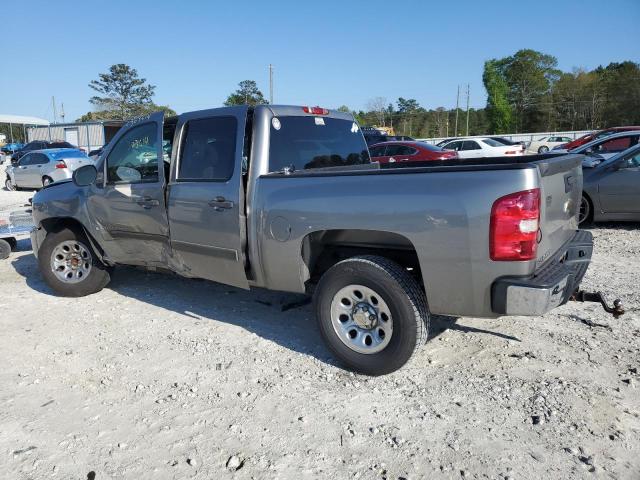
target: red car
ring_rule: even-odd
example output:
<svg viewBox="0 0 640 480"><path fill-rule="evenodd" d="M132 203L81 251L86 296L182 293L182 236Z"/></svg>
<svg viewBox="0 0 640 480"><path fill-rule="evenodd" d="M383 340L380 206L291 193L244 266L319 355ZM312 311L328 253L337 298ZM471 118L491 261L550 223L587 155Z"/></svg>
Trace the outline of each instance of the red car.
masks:
<svg viewBox="0 0 640 480"><path fill-rule="evenodd" d="M414 141L389 141L375 144L369 147L371 159L380 163L421 162L428 161L458 159L458 152L444 149L424 142Z"/></svg>
<svg viewBox="0 0 640 480"><path fill-rule="evenodd" d="M640 126L625 126L621 127L614 127L598 131L595 131L589 134L580 137L568 143L554 147L554 149L562 149L571 150L576 148L591 141L616 133L624 132L625 131L640 130Z"/></svg>

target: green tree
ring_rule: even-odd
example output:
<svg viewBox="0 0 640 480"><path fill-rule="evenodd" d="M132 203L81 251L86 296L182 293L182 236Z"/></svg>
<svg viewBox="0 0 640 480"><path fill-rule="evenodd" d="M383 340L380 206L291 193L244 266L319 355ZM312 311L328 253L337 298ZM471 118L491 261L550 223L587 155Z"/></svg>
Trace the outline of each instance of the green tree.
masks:
<svg viewBox="0 0 640 480"><path fill-rule="evenodd" d="M403 113L412 113L416 111L421 108L417 101L414 99L404 99L403 97L399 97L397 101L397 108L398 112Z"/></svg>
<svg viewBox="0 0 640 480"><path fill-rule="evenodd" d="M510 132L512 120L512 112L508 97L509 95L509 87L506 80L497 67L496 60L488 60L484 65L483 82L488 95L487 99L486 114L488 118L490 133L506 133Z"/></svg>
<svg viewBox="0 0 640 480"><path fill-rule="evenodd" d="M252 80L245 80L240 82L239 83L239 87L236 91L229 95L227 99L223 104L227 106L240 105L249 105L268 104L268 101L264 97L262 93L258 88L256 82Z"/></svg>
<svg viewBox="0 0 640 480"><path fill-rule="evenodd" d="M106 110L100 111L92 111L88 112L77 119L76 122L86 122L104 120L124 119L139 116L141 116L160 111L164 112L165 118L168 117L178 115L173 109L168 106L158 105L151 103L146 105L138 107L132 110L130 117L120 117L114 114L114 112Z"/></svg>
<svg viewBox="0 0 640 480"><path fill-rule="evenodd" d="M89 83L89 87L100 94L92 97L89 102L96 107L96 116L102 119L125 119L151 112L155 106L152 101L154 94L155 86L148 84L145 78L139 78L137 70L125 64L116 64L111 66L108 73L101 73L98 80L94 80Z"/></svg>
<svg viewBox="0 0 640 480"><path fill-rule="evenodd" d="M537 131L546 129L549 125L549 112L551 105L550 93L554 84L558 79L562 72L557 69L557 59L553 56L529 49L518 50L513 56L494 61L496 68L506 81L509 88L509 100L513 107L515 115L514 124L516 131Z"/></svg>
<svg viewBox="0 0 640 480"><path fill-rule="evenodd" d="M345 105L341 105L341 106L337 108L338 111L346 113L351 113L351 111L349 107Z"/></svg>

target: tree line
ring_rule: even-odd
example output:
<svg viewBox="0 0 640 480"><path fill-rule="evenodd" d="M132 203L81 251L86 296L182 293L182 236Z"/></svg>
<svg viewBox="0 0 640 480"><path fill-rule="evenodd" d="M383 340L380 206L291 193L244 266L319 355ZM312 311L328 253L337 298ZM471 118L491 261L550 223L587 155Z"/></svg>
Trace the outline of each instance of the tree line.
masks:
<svg viewBox="0 0 640 480"><path fill-rule="evenodd" d="M570 72L564 72L557 68L557 59L553 56L529 49L523 49L510 56L485 61L482 79L488 95L485 108L455 109L422 107L415 99L399 97L394 103L383 97L372 98L363 109L355 111L344 105L338 109L351 112L361 125L393 127L396 134L412 136L416 138L527 132L600 129L612 126L640 124L640 64L629 61L600 66L593 70L575 69ZM78 121L118 119L125 119L160 110L169 115L176 115L169 106L158 105L153 102L155 87L139 76L135 69L125 64L117 64L88 84L97 93L89 100L95 109L82 116ZM228 95L224 105L263 104L268 103L254 80L244 80L239 83L237 90Z"/></svg>

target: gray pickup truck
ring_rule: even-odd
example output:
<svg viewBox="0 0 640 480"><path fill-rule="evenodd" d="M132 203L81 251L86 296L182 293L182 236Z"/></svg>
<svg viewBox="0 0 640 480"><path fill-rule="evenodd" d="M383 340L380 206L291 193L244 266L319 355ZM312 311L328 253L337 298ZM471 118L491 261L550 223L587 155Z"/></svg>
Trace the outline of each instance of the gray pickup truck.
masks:
<svg viewBox="0 0 640 480"><path fill-rule="evenodd" d="M168 270L183 276L210 280L246 289L253 286L312 295L320 333L333 354L350 369L372 375L390 373L405 364L427 337L430 314L483 317L507 315L540 315L568 301L576 291L591 259L592 234L576 229L582 186L581 156L571 155L433 162L407 168L384 168L370 160L363 134L351 115L321 107L267 106L221 108L192 112L166 119L159 113L129 121L109 144L97 163L77 169L72 181L53 183L34 196L32 246L45 282L60 295L79 296L95 293L108 284L113 266L132 265Z"/></svg>

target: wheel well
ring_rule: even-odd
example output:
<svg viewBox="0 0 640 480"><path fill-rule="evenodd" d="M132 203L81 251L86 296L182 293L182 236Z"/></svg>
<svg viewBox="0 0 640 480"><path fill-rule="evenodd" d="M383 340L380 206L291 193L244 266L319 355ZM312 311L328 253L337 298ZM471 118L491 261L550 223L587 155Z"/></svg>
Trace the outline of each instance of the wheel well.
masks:
<svg viewBox="0 0 640 480"><path fill-rule="evenodd" d="M313 232L305 237L302 244L302 258L308 272L307 283L313 286L327 270L337 263L345 259L359 255L377 255L390 259L405 268L422 284L422 279L418 257L415 248L409 239L396 233L381 231L340 229L342 230L325 230Z"/></svg>
<svg viewBox="0 0 640 480"><path fill-rule="evenodd" d="M89 242L94 250L103 261L104 251L95 239L84 226L82 223L75 219L70 217L55 217L53 218L47 218L41 221L40 225L47 233L56 232L66 228L81 232L88 237Z"/></svg>
<svg viewBox="0 0 640 480"><path fill-rule="evenodd" d="M595 216L595 211L593 199L591 197L587 192L583 190L582 195L586 199L589 204L590 207L589 218L586 219L587 222L593 220Z"/></svg>

